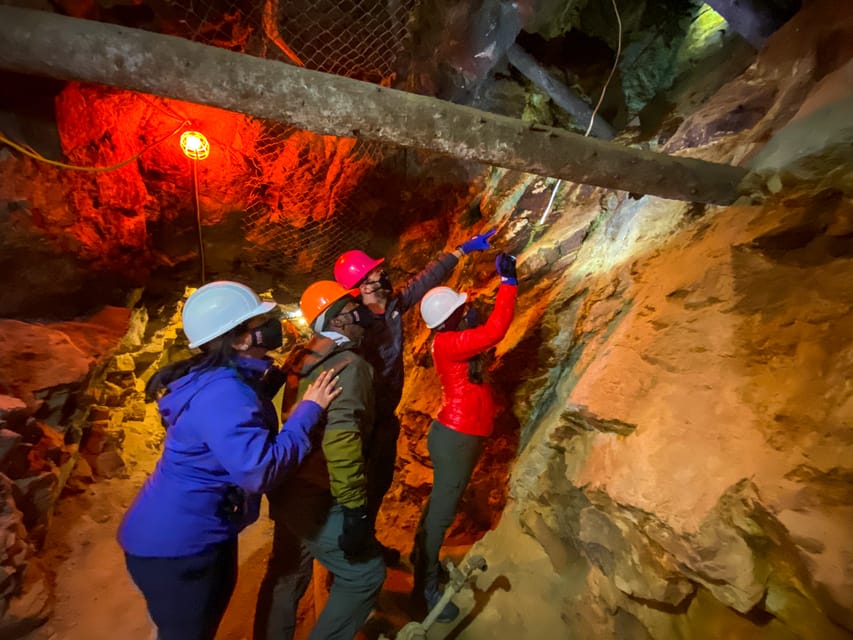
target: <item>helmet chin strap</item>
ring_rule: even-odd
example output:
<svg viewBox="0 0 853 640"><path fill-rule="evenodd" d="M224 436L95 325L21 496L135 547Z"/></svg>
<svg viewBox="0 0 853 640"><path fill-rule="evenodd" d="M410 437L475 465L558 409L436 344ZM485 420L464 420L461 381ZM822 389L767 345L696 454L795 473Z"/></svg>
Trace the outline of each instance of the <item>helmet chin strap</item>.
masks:
<svg viewBox="0 0 853 640"><path fill-rule="evenodd" d="M363 294L367 295L373 295L380 291L385 291L387 295L393 292L393 287L389 277L383 271L377 280L366 281L361 285L362 287L369 286L371 289Z"/></svg>
<svg viewBox="0 0 853 640"><path fill-rule="evenodd" d="M370 287L369 291L363 292L367 295L371 295L382 289L380 281L371 281L370 283L366 283L361 286L364 287Z"/></svg>

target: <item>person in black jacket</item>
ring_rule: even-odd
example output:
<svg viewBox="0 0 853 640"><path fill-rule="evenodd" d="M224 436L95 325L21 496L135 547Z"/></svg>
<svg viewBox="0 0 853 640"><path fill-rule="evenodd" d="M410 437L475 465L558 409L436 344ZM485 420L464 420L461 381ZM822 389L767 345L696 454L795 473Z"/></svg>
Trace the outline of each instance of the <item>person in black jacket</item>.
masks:
<svg viewBox="0 0 853 640"><path fill-rule="evenodd" d="M363 356L374 367L375 383L375 416L372 440L370 444L370 472L368 476L368 507L370 522L374 523L382 502L392 483L395 466L400 425L395 412L401 398L404 380L403 361L403 314L417 305L428 291L447 279L461 257L469 253L490 249L489 239L497 232L493 229L473 237L428 265L403 287L395 291L383 266L384 258L375 259L358 250L349 251L339 256L334 267L335 280L348 290L358 288L363 304L376 315L376 320L367 332L362 345ZM387 565L396 565L401 555L398 550L382 546L382 555Z"/></svg>

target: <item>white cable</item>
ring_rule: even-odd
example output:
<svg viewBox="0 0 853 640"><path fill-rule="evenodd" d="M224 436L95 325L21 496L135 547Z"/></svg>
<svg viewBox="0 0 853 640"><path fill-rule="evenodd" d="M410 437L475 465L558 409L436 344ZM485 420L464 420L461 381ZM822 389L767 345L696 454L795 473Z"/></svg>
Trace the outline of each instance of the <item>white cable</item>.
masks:
<svg viewBox="0 0 853 640"><path fill-rule="evenodd" d="M587 129L584 135L588 136L593 126L595 116L603 101L607 89L611 81L617 67L619 59L621 55L622 35L622 24L620 15L615 0L611 0L614 8L618 26L618 31L617 50L613 66L603 88L598 101L594 109Z"/></svg>
<svg viewBox="0 0 853 640"><path fill-rule="evenodd" d="M607 89L612 79L618 64L619 59L621 55L622 37L622 24L620 15L615 0L611 0L616 16L618 28L617 50L613 65L606 81L603 87L597 103L594 108L590 119L589 124L584 136L588 137L594 124L594 119L603 101ZM550 198L548 204L539 221L539 225L543 224L554 202L557 191L563 179L558 179L554 187Z"/></svg>
<svg viewBox="0 0 853 640"><path fill-rule="evenodd" d="M544 222L552 206L556 196L557 191L563 179L558 179L552 191L549 201L543 214L540 219L538 224L540 225L544 224Z"/></svg>

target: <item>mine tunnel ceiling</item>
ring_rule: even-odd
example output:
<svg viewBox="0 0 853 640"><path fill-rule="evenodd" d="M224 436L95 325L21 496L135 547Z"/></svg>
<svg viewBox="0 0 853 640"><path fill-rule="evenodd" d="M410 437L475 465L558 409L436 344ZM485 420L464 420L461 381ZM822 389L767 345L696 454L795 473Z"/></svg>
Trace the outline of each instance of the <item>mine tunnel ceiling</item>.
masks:
<svg viewBox="0 0 853 640"><path fill-rule="evenodd" d="M140 31L129 31L102 24L3 7L4 23L16 25L5 30L0 56L12 70L101 83L214 106L296 126L322 134L357 137L448 154L458 158L606 187L684 200L728 204L737 197L737 185L744 176L745 170L689 159L676 158L583 138L561 129L531 126L523 121L465 109L433 98L403 93L342 77L331 77L290 65L281 65L217 48ZM103 59L108 51L111 64L91 65L91 60Z"/></svg>
<svg viewBox="0 0 853 640"><path fill-rule="evenodd" d="M323 134L358 137L445 153L490 164L607 187L686 200L728 203L734 199L734 187L744 172L696 165L702 184L679 162L667 166L659 156L624 153L614 147L591 146L553 130L529 133L521 125L455 110L448 106L325 77L307 75L140 32L130 32L92 23L76 23L41 13L29 14L7 8L5 48L0 54L5 69L107 84L219 107L295 125ZM587 44L563 65L569 68L607 67L625 45L620 71L625 78L620 92L631 113L643 106L643 100L629 91L634 71L639 75L647 71L632 46L653 47L656 36L665 35L669 47L684 41L692 24L702 22L723 32L729 25L714 20L710 6L689 0L662 2L633 2L605 17L602 7L550 1L511 3L475 2L443 23L451 33L417 24L438 2L402 3L420 39L438 46L432 62L439 97L471 102L489 74L499 72L508 63L541 88L594 137L611 139L615 132L604 116L607 111L623 122L626 117L604 104L595 122L590 105L523 48L522 43L558 42L559 49L579 37ZM176 5L160 4L84 8L68 1L62 7L73 15L182 35L236 50L252 48L238 37L240 19L217 13L215 7L206 7L205 18L190 12L181 20ZM757 0L745 7L733 0L717 0L711 3L747 41L757 46L796 9L792 0ZM302 18L305 29L299 31L293 4L268 1L264 8L263 31L290 63L306 67L305 60L284 41L285 36L300 41L303 51L316 47L301 31L311 31L310 19ZM320 5L312 8L316 15L371 11L348 3ZM306 66L347 75L345 64L330 62L331 55ZM389 12L383 27L389 29L407 14ZM360 37L356 22L328 27L332 33L343 28ZM441 39L453 39L455 30L462 44L447 46ZM359 65L350 65L351 77L365 76ZM412 55L424 55L415 44ZM448 74L439 69L443 66L455 70ZM371 78L383 84L387 78Z"/></svg>
<svg viewBox="0 0 853 640"><path fill-rule="evenodd" d="M322 258L382 236L393 238L402 228L401 210L414 218L457 210L474 172L445 169L457 182L431 187L436 165L425 162L417 169L398 152L402 146L573 181L685 200L724 203L733 201L745 170L626 146L640 140L636 125L674 79L676 61L702 57L708 41L722 46L736 38L757 42L747 30L767 35L794 10L790 4L754 1L747 11L718 1L712 6L731 21L729 25L705 4L690 2L627 2L619 8L619 25L608 3L519 3L477 2L449 7L431 0L401 2L392 16L385 3L318 2L309 7L271 0L240 14L208 1L192 11L175 3L60 5L69 14L85 20L0 6L0 68L32 79L21 92L7 92L2 106L15 124L6 133L56 159L84 166L112 166L143 151L137 161L113 173L82 177L67 171L45 176L46 189L68 188L68 209L43 207L37 219L55 235L68 234L85 270L102 269L121 276L119 290L146 283L149 269L188 263L195 254L195 216L187 162L170 136L187 120L211 140L211 156L199 166L200 216L209 244L228 248L231 268L265 264L281 273L319 273L327 267ZM581 137L620 50L619 62L588 139ZM58 135L51 136L46 122L54 108ZM61 85L38 81L39 76L74 81ZM328 140L309 132L343 136Z"/></svg>

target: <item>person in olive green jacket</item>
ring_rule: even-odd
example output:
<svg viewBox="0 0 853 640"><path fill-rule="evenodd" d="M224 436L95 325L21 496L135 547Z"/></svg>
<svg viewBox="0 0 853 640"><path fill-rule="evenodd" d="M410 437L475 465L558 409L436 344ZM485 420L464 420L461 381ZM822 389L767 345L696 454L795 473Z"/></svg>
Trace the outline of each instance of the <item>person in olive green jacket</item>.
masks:
<svg viewBox="0 0 853 640"><path fill-rule="evenodd" d="M328 405L321 442L281 487L269 494L270 516L275 522L273 548L261 589L255 619L255 639L291 639L295 631L297 606L311 579L313 557L334 575L328 600L309 638L327 640L351 640L368 617L385 578L385 565L379 553L367 507L367 458L374 411L373 368L355 350L373 317L348 290L333 281L320 281L308 287L299 302L304 316L316 333L308 342L293 349L284 368L288 372L282 413L294 406L307 387L324 370L333 369L340 378L341 394Z"/></svg>

